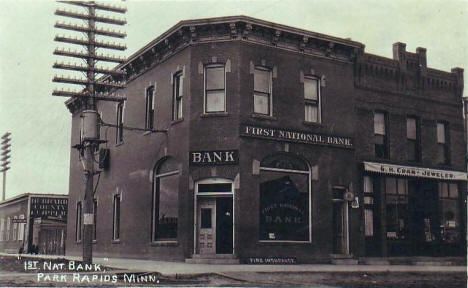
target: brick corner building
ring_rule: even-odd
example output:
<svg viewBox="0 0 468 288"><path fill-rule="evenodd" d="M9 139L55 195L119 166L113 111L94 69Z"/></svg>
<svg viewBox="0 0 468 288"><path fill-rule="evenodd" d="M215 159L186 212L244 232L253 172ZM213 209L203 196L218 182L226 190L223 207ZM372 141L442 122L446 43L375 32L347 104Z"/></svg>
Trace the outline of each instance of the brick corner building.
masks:
<svg viewBox="0 0 468 288"><path fill-rule="evenodd" d="M407 52L402 42L393 46L394 58L390 59L365 53L363 44L356 42L242 16L216 18L182 21L138 51L117 68L126 71L126 75L107 79L114 81L126 80L127 88L118 91L129 99L123 104L99 103L98 108L104 123L115 124L117 128L101 127L101 138L106 141L99 154L101 169L95 200L95 255L183 261L201 263L209 260L229 262L248 261L252 262L270 261L325 262L331 259L364 256L464 256L466 225L464 221L466 189L465 146L462 111L463 70L455 67L450 73L426 67L426 50L419 47L415 53ZM71 150L67 254L81 254L83 183L78 151ZM80 142L80 115L84 107L78 98L66 102L72 114L72 145ZM127 127L161 131L156 133L138 131Z"/></svg>

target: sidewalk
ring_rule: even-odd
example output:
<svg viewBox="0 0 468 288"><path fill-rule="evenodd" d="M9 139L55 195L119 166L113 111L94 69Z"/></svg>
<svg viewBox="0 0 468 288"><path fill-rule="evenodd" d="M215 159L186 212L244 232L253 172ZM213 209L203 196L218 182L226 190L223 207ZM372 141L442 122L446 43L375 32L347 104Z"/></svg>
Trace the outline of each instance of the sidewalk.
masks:
<svg viewBox="0 0 468 288"><path fill-rule="evenodd" d="M221 265L219 264L191 264L180 262L157 261L153 260L145 260L122 258L95 258L93 262L105 266L126 270L142 272L158 272L164 275L187 275L213 273L220 274L235 272L319 272L422 272L420 273L429 272L447 273L454 272L467 272L467 266L439 266L433 265L425 266L403 265L342 265L320 264L275 265L258 265L236 264ZM81 260L81 257L74 256L52 255L35 255L23 254L22 257L28 257L48 259L52 259L63 258L71 260ZM18 254L12 254L0 253L0 255L9 256L18 256Z"/></svg>

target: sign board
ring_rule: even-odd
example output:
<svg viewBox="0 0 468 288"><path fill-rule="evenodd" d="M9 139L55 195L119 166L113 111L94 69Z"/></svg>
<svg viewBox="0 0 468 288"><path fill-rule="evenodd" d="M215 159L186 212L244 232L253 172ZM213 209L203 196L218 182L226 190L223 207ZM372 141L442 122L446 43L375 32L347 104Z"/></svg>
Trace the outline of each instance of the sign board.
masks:
<svg viewBox="0 0 468 288"><path fill-rule="evenodd" d="M286 129L270 128L248 125L240 125L240 135L243 136L267 139L280 141L284 141L308 144L329 146L342 148L353 149L353 143L352 138L339 136L331 135L318 134L313 132L307 131L295 131Z"/></svg>
<svg viewBox="0 0 468 288"><path fill-rule="evenodd" d="M428 178L444 180L456 180L467 181L467 173L465 172L458 171L440 170L428 168L397 165L388 164L384 163L368 162L364 162L365 171L393 175L415 177Z"/></svg>
<svg viewBox="0 0 468 288"><path fill-rule="evenodd" d="M294 257L247 257L249 258L245 258L243 262L247 264L261 264L272 265L277 264L275 265L293 264L297 264L297 259Z"/></svg>
<svg viewBox="0 0 468 288"><path fill-rule="evenodd" d="M93 225L94 223L94 215L91 213L84 213L83 216L83 225Z"/></svg>
<svg viewBox="0 0 468 288"><path fill-rule="evenodd" d="M27 219L12 219L12 223L27 223Z"/></svg>
<svg viewBox="0 0 468 288"><path fill-rule="evenodd" d="M31 205L30 216L34 218L51 219L57 220L57 218L62 221L66 221L68 208L68 199L64 198L44 197L31 197Z"/></svg>
<svg viewBox="0 0 468 288"><path fill-rule="evenodd" d="M189 153L190 165L233 165L238 164L239 155L238 150L217 150L213 151L190 151Z"/></svg>

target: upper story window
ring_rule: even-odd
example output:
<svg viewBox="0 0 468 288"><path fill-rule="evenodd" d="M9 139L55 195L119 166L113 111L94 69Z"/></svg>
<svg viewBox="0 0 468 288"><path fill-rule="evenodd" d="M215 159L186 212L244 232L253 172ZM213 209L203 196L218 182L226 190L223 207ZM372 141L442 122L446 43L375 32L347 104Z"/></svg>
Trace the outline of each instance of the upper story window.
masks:
<svg viewBox="0 0 468 288"><path fill-rule="evenodd" d="M81 241L82 235L82 203L80 202L77 203L76 216L76 220L75 227L76 231L75 237L76 235L76 242Z"/></svg>
<svg viewBox="0 0 468 288"><path fill-rule="evenodd" d="M116 127L117 125L116 134L116 144L124 142L123 141L123 116L124 106L123 102L119 102L117 106L116 121Z"/></svg>
<svg viewBox="0 0 468 288"><path fill-rule="evenodd" d="M447 123L443 122L438 122L437 125L437 163L440 164L448 164L450 163L449 152L449 139Z"/></svg>
<svg viewBox="0 0 468 288"><path fill-rule="evenodd" d="M407 120L407 159L410 161L420 161L420 140L419 142L420 137L419 126L419 122L417 118L415 117L408 117Z"/></svg>
<svg viewBox="0 0 468 288"><path fill-rule="evenodd" d="M120 194L116 194L113 198L113 234L112 239L115 240L119 240L120 236L120 201L121 199Z"/></svg>
<svg viewBox="0 0 468 288"><path fill-rule="evenodd" d="M93 232L93 240L96 240L97 232L97 210L98 206L97 199L93 199Z"/></svg>
<svg viewBox="0 0 468 288"><path fill-rule="evenodd" d="M5 220L4 218L0 218L0 241L4 241L5 224Z"/></svg>
<svg viewBox="0 0 468 288"><path fill-rule="evenodd" d="M145 120L145 129L148 130L152 130L154 125L154 109L155 105L154 100L154 86L151 86L146 89L146 99Z"/></svg>
<svg viewBox="0 0 468 288"><path fill-rule="evenodd" d="M225 81L225 66L222 64L213 64L205 67L205 88L204 111L205 113L222 112L226 112L226 104Z"/></svg>
<svg viewBox="0 0 468 288"><path fill-rule="evenodd" d="M374 136L375 142L374 140L375 146L375 156L379 158L389 158L388 148L387 125L387 117L386 113L382 112L374 112L374 132L375 138Z"/></svg>
<svg viewBox="0 0 468 288"><path fill-rule="evenodd" d="M181 70L173 75L173 120L183 119L183 75Z"/></svg>
<svg viewBox="0 0 468 288"><path fill-rule="evenodd" d="M315 77L304 77L304 89L305 111L305 121L308 122L321 123L321 110L320 87L320 80Z"/></svg>
<svg viewBox="0 0 468 288"><path fill-rule="evenodd" d="M271 70L261 67L256 67L254 71L254 113L265 115L272 116L272 95L271 90L272 90L271 86L272 78Z"/></svg>

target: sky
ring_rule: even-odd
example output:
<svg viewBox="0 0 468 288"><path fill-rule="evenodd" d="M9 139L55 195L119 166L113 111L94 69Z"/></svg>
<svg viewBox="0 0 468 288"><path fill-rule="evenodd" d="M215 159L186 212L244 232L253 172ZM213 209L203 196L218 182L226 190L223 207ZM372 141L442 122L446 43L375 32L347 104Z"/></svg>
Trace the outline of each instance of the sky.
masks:
<svg viewBox="0 0 468 288"><path fill-rule="evenodd" d="M343 38L349 38L364 44L366 52L392 58L392 43L403 42L407 44L407 51L415 52L417 46L427 48L427 62L429 67L446 71L454 67L468 68L468 0L322 0L290 1L286 0L268 1L157 1L117 0L99 2L127 7L128 11L125 17L128 23L124 28L128 36L124 41L128 48L121 56L129 56L177 23L182 20L235 15L242 15ZM72 6L46 0L25 1L21 0L0 0L0 134L10 131L12 135L11 169L6 172L6 199L25 193L68 194L71 115L64 105L65 98L51 96L53 89L59 85L52 82L53 75L60 73L51 67L57 56L52 55L54 48L65 46L53 41L54 35L68 33L52 27L56 21L66 19L53 15L56 8L79 9ZM468 87L468 77L465 76L465 87Z"/></svg>

